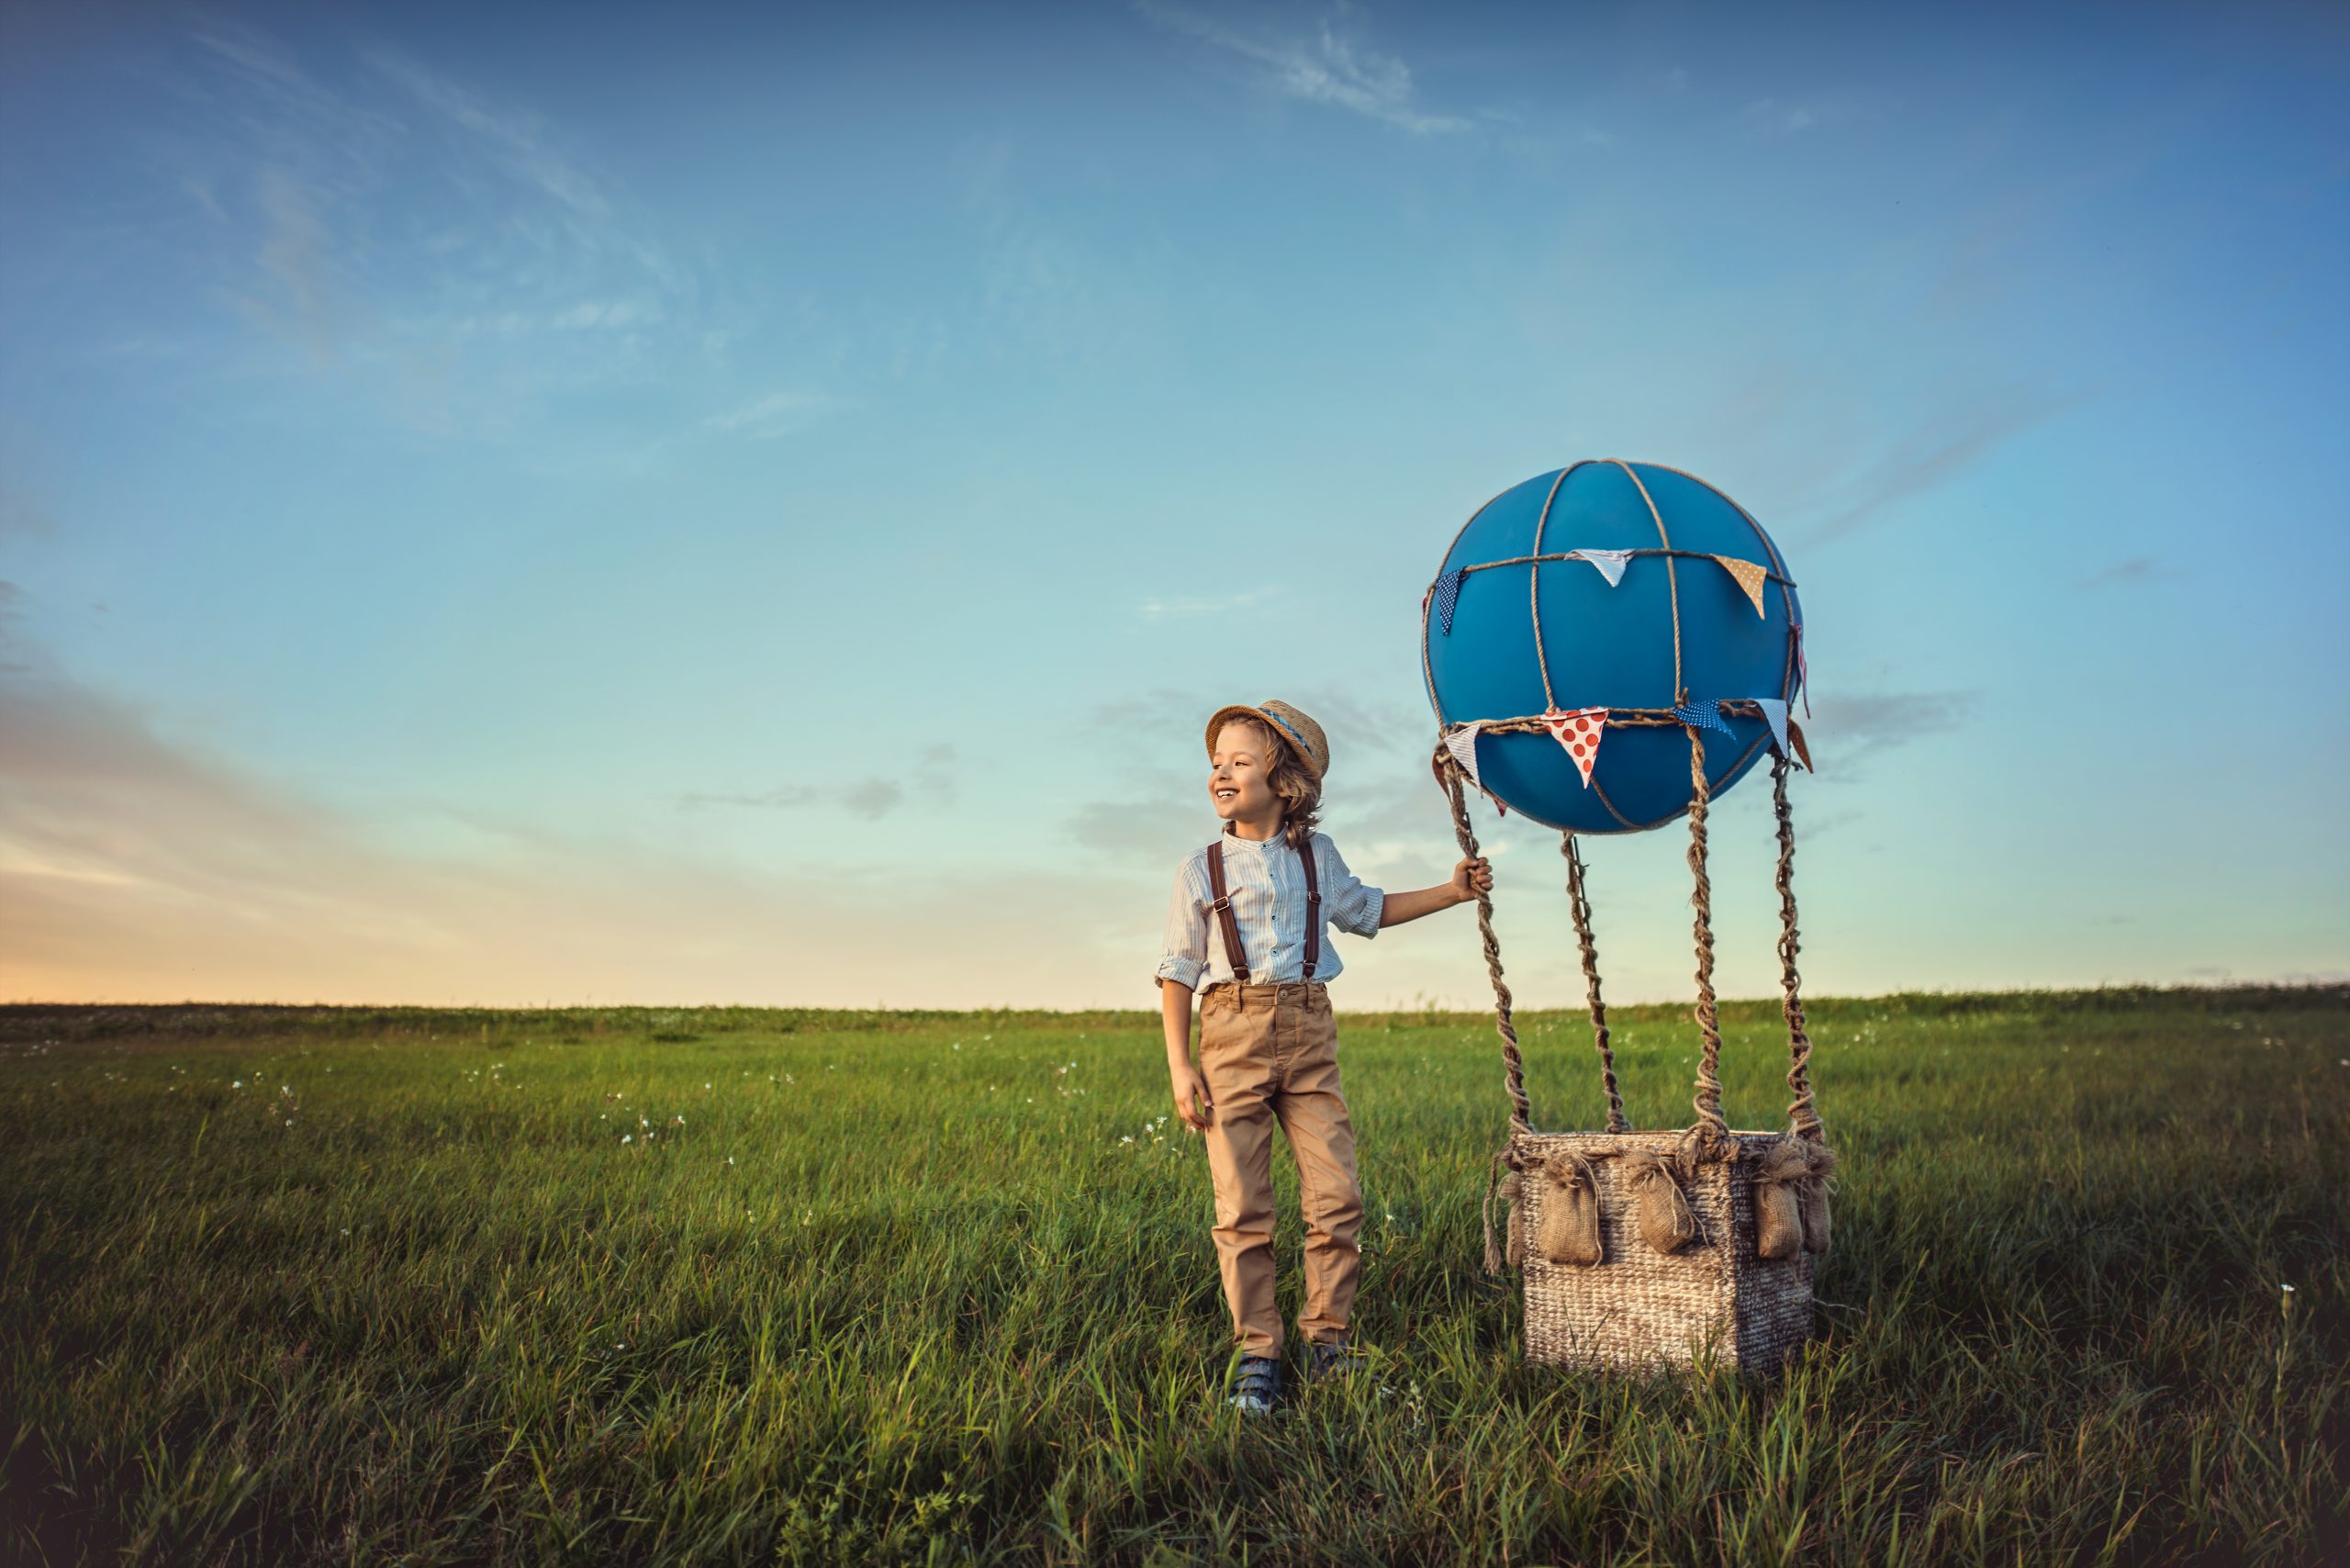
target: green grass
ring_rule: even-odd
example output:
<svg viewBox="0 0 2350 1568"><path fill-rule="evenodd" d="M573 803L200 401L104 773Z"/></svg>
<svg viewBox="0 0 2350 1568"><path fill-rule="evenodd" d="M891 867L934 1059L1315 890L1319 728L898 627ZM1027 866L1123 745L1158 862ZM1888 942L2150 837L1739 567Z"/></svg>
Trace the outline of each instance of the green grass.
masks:
<svg viewBox="0 0 2350 1568"><path fill-rule="evenodd" d="M2322 1562L2344 1549L2350 1381L2350 991L2305 990L1919 997L1814 1003L1819 1102L1843 1160L1817 1341L1776 1378L1576 1376L1521 1364L1515 1296L1477 1275L1481 1184L1505 1116L1490 1019L1439 1014L1343 1016L1341 1047L1371 1214L1358 1330L1377 1359L1349 1387L1313 1391L1273 1423L1242 1425L1217 1402L1225 1336L1203 1149L1170 1123L1157 1020L1138 1014L0 1008L0 1561L225 1562ZM1637 1123L1684 1122L1694 1030L1680 1009L1619 1011L1621 1070ZM1538 1124L1597 1125L1587 1023L1541 1014L1525 1019ZM1772 1125L1785 1097L1775 1007L1730 1006L1724 1066L1736 1125ZM1284 1306L1296 1310L1294 1175L1282 1177Z"/></svg>

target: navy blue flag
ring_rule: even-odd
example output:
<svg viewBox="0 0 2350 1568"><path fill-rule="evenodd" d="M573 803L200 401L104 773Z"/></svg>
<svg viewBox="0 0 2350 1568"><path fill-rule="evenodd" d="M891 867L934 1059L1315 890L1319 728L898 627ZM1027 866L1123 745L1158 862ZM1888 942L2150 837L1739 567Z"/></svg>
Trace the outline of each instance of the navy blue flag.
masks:
<svg viewBox="0 0 2350 1568"><path fill-rule="evenodd" d="M1434 586L1434 597L1443 633L1449 636L1463 569L1456 567L1441 575Z"/></svg>
<svg viewBox="0 0 2350 1568"><path fill-rule="evenodd" d="M1699 729L1711 729L1730 736L1735 734L1719 715L1718 700L1702 700L1676 705L1673 711L1675 717L1685 725Z"/></svg>

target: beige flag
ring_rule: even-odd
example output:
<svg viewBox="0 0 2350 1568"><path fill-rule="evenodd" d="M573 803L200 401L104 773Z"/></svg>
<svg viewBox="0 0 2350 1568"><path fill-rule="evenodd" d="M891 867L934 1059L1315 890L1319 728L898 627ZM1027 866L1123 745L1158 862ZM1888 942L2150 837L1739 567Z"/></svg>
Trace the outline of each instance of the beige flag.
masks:
<svg viewBox="0 0 2350 1568"><path fill-rule="evenodd" d="M1767 579L1767 568L1751 561L1718 554L1713 557L1730 574L1746 593L1760 617L1766 616L1762 588Z"/></svg>

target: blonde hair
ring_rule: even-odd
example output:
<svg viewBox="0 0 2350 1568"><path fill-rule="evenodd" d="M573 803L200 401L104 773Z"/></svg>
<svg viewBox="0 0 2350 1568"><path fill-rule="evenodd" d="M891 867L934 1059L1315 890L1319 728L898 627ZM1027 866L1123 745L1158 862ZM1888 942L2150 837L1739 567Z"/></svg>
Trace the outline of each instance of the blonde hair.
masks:
<svg viewBox="0 0 2350 1568"><path fill-rule="evenodd" d="M1268 769L1268 784L1283 806L1283 836L1302 859L1308 852L1311 835L1316 829L1321 799L1321 784L1291 745L1270 726L1258 719L1236 716L1224 726L1246 725L1265 738L1270 764Z"/></svg>

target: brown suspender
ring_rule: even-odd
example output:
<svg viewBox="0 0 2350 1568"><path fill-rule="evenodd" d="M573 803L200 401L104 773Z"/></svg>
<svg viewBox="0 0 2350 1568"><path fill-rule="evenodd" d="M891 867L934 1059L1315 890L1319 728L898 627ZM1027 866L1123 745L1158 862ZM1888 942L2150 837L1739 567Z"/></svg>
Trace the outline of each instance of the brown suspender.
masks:
<svg viewBox="0 0 2350 1568"><path fill-rule="evenodd" d="M1310 838L1301 858L1307 892L1304 979L1309 983L1314 980L1318 960L1322 921L1320 913L1321 898L1318 889L1314 853Z"/></svg>
<svg viewBox="0 0 2350 1568"><path fill-rule="evenodd" d="M1206 870L1214 899L1211 907L1219 921L1223 941L1237 984L1248 985L1250 977L1225 882L1222 837L1207 848ZM1301 857L1307 891L1305 931L1304 980L1311 983L1318 965L1321 921L1321 898L1311 841Z"/></svg>

